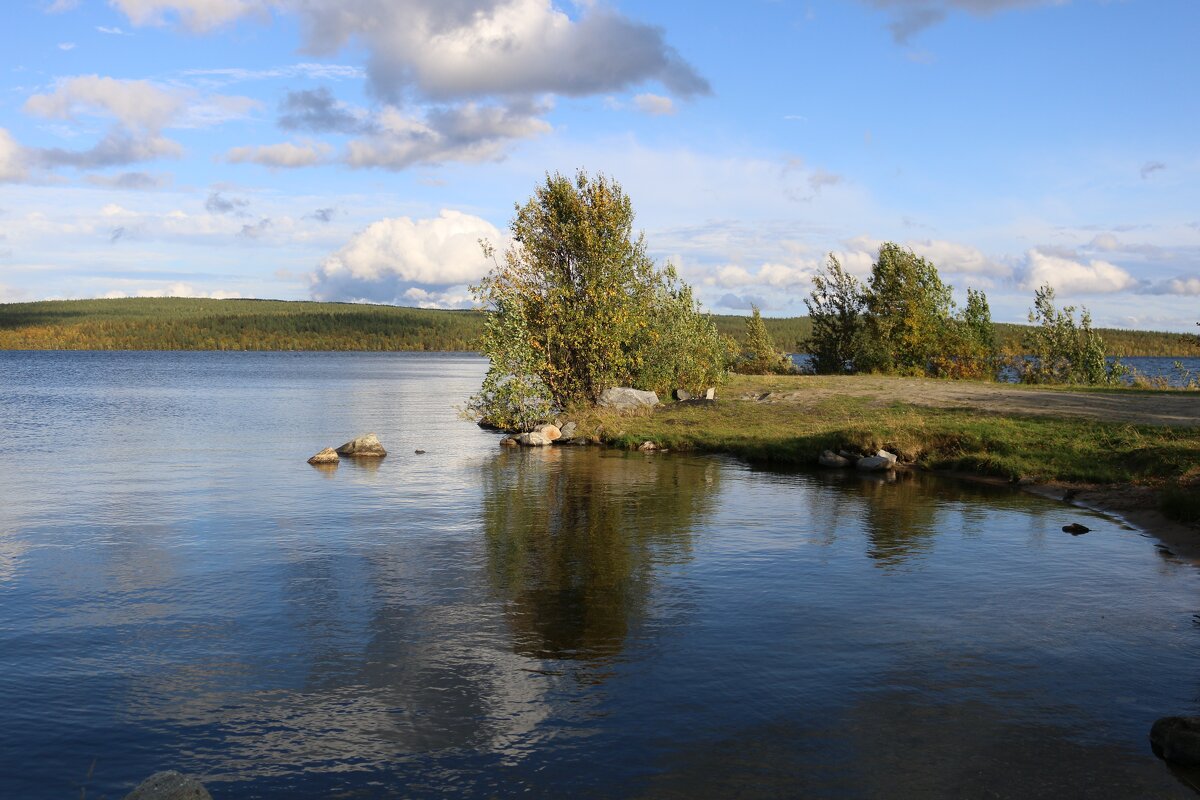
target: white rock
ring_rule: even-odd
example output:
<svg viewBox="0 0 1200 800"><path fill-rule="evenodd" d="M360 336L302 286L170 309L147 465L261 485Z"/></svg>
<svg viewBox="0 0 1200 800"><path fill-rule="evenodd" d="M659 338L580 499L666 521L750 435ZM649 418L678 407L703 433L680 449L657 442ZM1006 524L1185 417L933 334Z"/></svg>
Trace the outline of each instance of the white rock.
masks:
<svg viewBox="0 0 1200 800"><path fill-rule="evenodd" d="M649 391L644 391L626 387L614 387L605 390L601 393L598 405L604 408L610 408L622 411L656 406L660 402L655 392Z"/></svg>
<svg viewBox="0 0 1200 800"><path fill-rule="evenodd" d="M855 465L857 469L865 471L880 471L893 469L895 464L894 459L878 456L870 456L859 459Z"/></svg>
<svg viewBox="0 0 1200 800"><path fill-rule="evenodd" d="M522 433L514 438L518 445L529 447L537 447L549 445L551 441L544 433L534 432Z"/></svg>

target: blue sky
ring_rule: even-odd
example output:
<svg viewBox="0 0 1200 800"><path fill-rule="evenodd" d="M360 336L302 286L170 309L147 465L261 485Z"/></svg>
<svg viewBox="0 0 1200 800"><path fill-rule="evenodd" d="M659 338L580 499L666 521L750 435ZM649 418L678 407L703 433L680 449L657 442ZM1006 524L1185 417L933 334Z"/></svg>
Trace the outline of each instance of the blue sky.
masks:
<svg viewBox="0 0 1200 800"><path fill-rule="evenodd" d="M607 173L629 192L654 257L674 262L710 311L744 314L753 302L773 316L802 314L812 277L830 253L864 276L881 241L900 241L934 262L961 299L967 286L985 289L998 321L1023 321L1037 285L1049 282L1062 302L1089 307L1098 325L1187 331L1200 316L1200 60L1192 41L1200 27L1200 4L1192 0L751 0L743 3L504 0L12 0L2 40L0 71L0 301L169 294L367 301L442 307L470 305L468 286L489 267L475 242L483 236L502 246L514 203L528 197L547 171Z"/></svg>

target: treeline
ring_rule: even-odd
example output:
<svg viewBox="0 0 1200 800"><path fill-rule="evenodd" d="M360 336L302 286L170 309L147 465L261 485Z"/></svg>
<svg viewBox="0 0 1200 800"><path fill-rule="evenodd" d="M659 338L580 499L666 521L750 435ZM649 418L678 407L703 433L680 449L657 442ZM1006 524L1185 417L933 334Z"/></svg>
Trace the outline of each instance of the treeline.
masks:
<svg viewBox="0 0 1200 800"><path fill-rule="evenodd" d="M0 349L163 350L276 350L477 351L483 330L483 316L471 311L448 311L361 304L262 300L216 300L189 298L129 298L0 304ZM1186 356L1198 353L1195 335L1163 332L1098 329L1111 356ZM777 347L789 352L802 352L802 344L813 335L810 317L762 318ZM1029 325L994 324L998 347L1004 352L1018 352ZM741 341L745 336L747 316L713 315L718 331Z"/></svg>

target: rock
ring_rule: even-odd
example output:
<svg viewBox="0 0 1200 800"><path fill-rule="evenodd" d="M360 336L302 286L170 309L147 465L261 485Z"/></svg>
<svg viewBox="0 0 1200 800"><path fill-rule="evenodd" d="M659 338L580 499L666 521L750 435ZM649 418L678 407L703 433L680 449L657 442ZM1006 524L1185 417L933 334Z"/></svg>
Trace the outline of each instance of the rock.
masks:
<svg viewBox="0 0 1200 800"><path fill-rule="evenodd" d="M642 443L637 449L642 452L649 452L657 450L658 446L652 441L647 440Z"/></svg>
<svg viewBox="0 0 1200 800"><path fill-rule="evenodd" d="M688 391L683 389L677 389L673 392L675 400L682 401L686 401L694 399L694 395Z"/></svg>
<svg viewBox="0 0 1200 800"><path fill-rule="evenodd" d="M561 445L572 446L587 446L593 444L592 440L585 436L577 436L569 439L562 439L557 442Z"/></svg>
<svg viewBox="0 0 1200 800"><path fill-rule="evenodd" d="M537 447L549 445L551 441L545 434L534 431L520 434L515 437L515 440L518 445L529 447Z"/></svg>
<svg viewBox="0 0 1200 800"><path fill-rule="evenodd" d="M155 773L143 781L131 792L125 796L124 800L212 800L211 795L198 779L172 770Z"/></svg>
<svg viewBox="0 0 1200 800"><path fill-rule="evenodd" d="M818 459L818 464L823 467L834 468L846 468L851 466L853 462L848 459L829 450L825 450Z"/></svg>
<svg viewBox="0 0 1200 800"><path fill-rule="evenodd" d="M501 439L499 443L501 447L515 447L519 445L515 438L510 436Z"/></svg>
<svg viewBox="0 0 1200 800"><path fill-rule="evenodd" d="M874 456L881 458L887 459L892 466L896 464L898 456L885 450L879 449Z"/></svg>
<svg viewBox="0 0 1200 800"><path fill-rule="evenodd" d="M652 407L660 403L657 395L651 391L644 391L626 387L615 387L604 390L601 394L598 405L604 408L611 408L622 412L630 410Z"/></svg>
<svg viewBox="0 0 1200 800"><path fill-rule="evenodd" d="M422 449L417 449L413 452L418 455L422 454L426 454L427 451L426 451Z"/></svg>
<svg viewBox="0 0 1200 800"><path fill-rule="evenodd" d="M556 426L552 424L545 424L537 426L533 431L541 434L551 442L561 438L562 435L560 429Z"/></svg>
<svg viewBox="0 0 1200 800"><path fill-rule="evenodd" d="M715 400L715 388L711 387L706 390L704 399L709 400Z"/></svg>
<svg viewBox="0 0 1200 800"><path fill-rule="evenodd" d="M855 465L857 469L865 471L880 471L893 469L895 464L894 458L890 459L882 456L868 456L858 460Z"/></svg>
<svg viewBox="0 0 1200 800"><path fill-rule="evenodd" d="M308 459L307 463L315 465L330 464L335 464L339 462L339 457L337 452L331 448L326 448Z"/></svg>
<svg viewBox="0 0 1200 800"><path fill-rule="evenodd" d="M1084 534L1090 531L1091 529L1079 523L1073 523L1062 527L1062 530L1075 536Z"/></svg>
<svg viewBox="0 0 1200 800"><path fill-rule="evenodd" d="M1181 765L1200 766L1200 717L1184 717L1173 716L1161 718L1154 723L1150 732L1150 744L1155 755L1166 761Z"/></svg>
<svg viewBox="0 0 1200 800"><path fill-rule="evenodd" d="M575 436L577 429L577 424L572 421L568 421L560 428L561 438L565 440L570 439Z"/></svg>
<svg viewBox="0 0 1200 800"><path fill-rule="evenodd" d="M854 453L843 449L838 452L839 456L846 459L852 464L854 464L863 457L860 453Z"/></svg>
<svg viewBox="0 0 1200 800"><path fill-rule="evenodd" d="M342 445L336 449L337 454L350 457L382 457L388 454L379 441L375 433L369 433L352 440Z"/></svg>

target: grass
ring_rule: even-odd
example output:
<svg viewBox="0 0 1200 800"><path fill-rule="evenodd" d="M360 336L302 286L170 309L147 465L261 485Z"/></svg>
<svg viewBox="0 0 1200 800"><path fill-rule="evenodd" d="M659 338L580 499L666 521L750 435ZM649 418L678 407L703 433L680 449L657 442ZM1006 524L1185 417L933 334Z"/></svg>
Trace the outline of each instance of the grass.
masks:
<svg viewBox="0 0 1200 800"><path fill-rule="evenodd" d="M755 462L791 465L814 465L821 451L845 449L866 453L882 448L897 454L902 461L922 468L972 473L1023 483L1126 484L1149 486L1162 490L1163 511L1173 518L1195 524L1200 503L1200 429L1127 424L1072 417L1036 417L958 409L931 408L855 394L855 387L884 378L803 378L738 376L720 390L722 399L711 406L668 404L647 415L621 417L595 414L580 420L583 431L599 430L599 437L611 446L636 447L646 440L666 448L730 454ZM740 397L837 385L837 393L775 404Z"/></svg>

